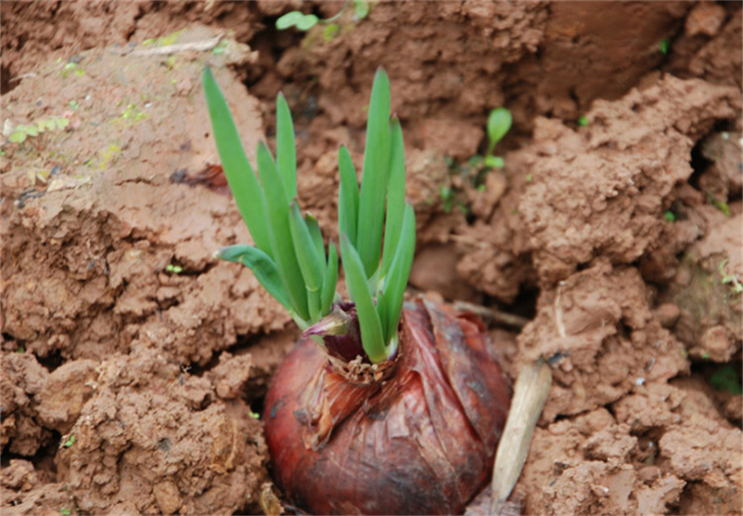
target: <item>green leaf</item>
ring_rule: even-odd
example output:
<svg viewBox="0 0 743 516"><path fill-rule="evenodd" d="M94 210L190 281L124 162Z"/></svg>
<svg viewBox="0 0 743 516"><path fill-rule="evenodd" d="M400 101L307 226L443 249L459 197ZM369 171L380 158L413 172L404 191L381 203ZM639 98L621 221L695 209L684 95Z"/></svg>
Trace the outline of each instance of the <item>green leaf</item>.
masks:
<svg viewBox="0 0 743 516"><path fill-rule="evenodd" d="M325 275L321 300L321 310L323 316L327 315L330 311L336 293L336 289L338 273L338 260L336 247L333 242L330 242L328 248L327 269Z"/></svg>
<svg viewBox="0 0 743 516"><path fill-rule="evenodd" d="M39 130L38 132L38 128L34 125L27 125L23 126L23 128L24 132L25 131L28 136L34 136L32 137L38 136Z"/></svg>
<svg viewBox="0 0 743 516"><path fill-rule="evenodd" d="M289 215L290 211L283 186L270 153L264 142L259 142L257 149L257 156L259 176L266 195L266 204L268 208L268 231L271 244L272 256L276 262L281 279L295 312L304 320L308 320L309 314L304 279L295 252L290 226Z"/></svg>
<svg viewBox="0 0 743 516"><path fill-rule="evenodd" d="M389 345L397 331L404 299L403 297L410 273L414 256L416 236L415 214L411 204L406 204L405 211L399 242L388 274L383 285L383 293L386 303L387 315L386 319L387 325L385 329L385 344Z"/></svg>
<svg viewBox="0 0 743 516"><path fill-rule="evenodd" d="M296 25L297 29L302 31L306 31L310 29L316 25L319 21L319 19L316 15L312 14L307 14L297 21Z"/></svg>
<svg viewBox="0 0 743 516"><path fill-rule="evenodd" d="M325 251L324 246L321 230L316 218L309 213L305 213L304 217L304 221L312 237L313 242L317 251L318 256L324 259L325 255Z"/></svg>
<svg viewBox="0 0 743 516"><path fill-rule="evenodd" d="M287 309L291 312L292 308L285 290L282 284L276 263L269 256L258 248L246 245L234 245L220 249L217 256L220 259L233 262L241 263L251 269L258 280L265 290Z"/></svg>
<svg viewBox="0 0 743 516"><path fill-rule="evenodd" d="M276 110L277 124L277 168L282 180L288 201L297 197L296 156L295 136L291 114L285 98L283 94L279 93L277 100Z"/></svg>
<svg viewBox="0 0 743 516"><path fill-rule="evenodd" d="M297 11L293 11L283 15L277 19L275 25L278 30L284 30L296 25L304 16L303 12Z"/></svg>
<svg viewBox="0 0 743 516"><path fill-rule="evenodd" d="M365 155L359 203L358 238L356 246L367 276L371 276L379 265L385 205L390 158L390 89L389 80L385 71L380 67L376 73L372 89L367 126Z"/></svg>
<svg viewBox="0 0 743 516"><path fill-rule="evenodd" d="M357 20L361 20L367 17L370 9L368 1L364 0L353 0L354 8L355 11L354 16Z"/></svg>
<svg viewBox="0 0 743 516"><path fill-rule="evenodd" d="M498 156L489 155L485 157L485 165L490 168L503 168L505 165L503 158Z"/></svg>
<svg viewBox="0 0 743 516"><path fill-rule="evenodd" d="M374 363L386 360L387 356L383 338L381 323L368 286L363 264L359 255L350 243L346 235L340 235L341 254L346 277L346 282L349 293L356 306L360 328L363 348L370 360Z"/></svg>
<svg viewBox="0 0 743 516"><path fill-rule="evenodd" d="M389 183L387 195L387 206L384 239L384 244L382 256L382 279L386 276L397 248L405 209L405 163L402 131L399 121L396 117L392 122L391 137L392 141Z"/></svg>
<svg viewBox="0 0 743 516"><path fill-rule="evenodd" d="M665 55L667 55L669 51L670 45L670 39L666 38L668 39L661 40L659 43L659 48L661 53Z"/></svg>
<svg viewBox="0 0 743 516"><path fill-rule="evenodd" d="M203 85L216 143L225 174L239 210L257 247L272 257L272 252L268 232L266 199L254 172L244 152L240 138L225 99L209 68L205 66L203 76Z"/></svg>
<svg viewBox="0 0 743 516"><path fill-rule="evenodd" d="M15 143L22 143L26 140L27 136L26 132L20 129L16 129L10 134L8 138L10 142Z"/></svg>
<svg viewBox="0 0 743 516"><path fill-rule="evenodd" d="M356 248L357 242L357 235L359 196L359 187L354 166L349 152L346 146L342 145L339 150L339 165L340 181L338 210L339 234L345 234L348 238L351 244Z"/></svg>
<svg viewBox="0 0 743 516"><path fill-rule="evenodd" d="M323 30L323 36L325 41L332 41L340 32L340 26L335 23L329 23Z"/></svg>
<svg viewBox="0 0 743 516"><path fill-rule="evenodd" d="M498 142L503 138L510 128L512 123L512 116L510 111L507 108L502 107L492 110L488 118L487 125L487 131L489 139L489 145L487 154L491 154L493 149Z"/></svg>
<svg viewBox="0 0 743 516"><path fill-rule="evenodd" d="M303 276L306 289L311 292L319 292L323 282L324 268L324 261L318 253L313 237L302 216L299 208L296 202L293 202L290 207L290 228L300 268Z"/></svg>

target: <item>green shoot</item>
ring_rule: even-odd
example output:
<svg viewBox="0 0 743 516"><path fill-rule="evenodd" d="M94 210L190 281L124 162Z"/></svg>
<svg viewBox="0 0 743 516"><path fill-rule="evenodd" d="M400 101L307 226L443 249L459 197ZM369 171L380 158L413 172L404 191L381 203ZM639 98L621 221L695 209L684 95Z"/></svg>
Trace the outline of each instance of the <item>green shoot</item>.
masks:
<svg viewBox="0 0 743 516"><path fill-rule="evenodd" d="M354 18L357 20L365 19L368 15L370 10L370 6L368 0L352 0L354 7Z"/></svg>
<svg viewBox="0 0 743 516"><path fill-rule="evenodd" d="M278 30L283 30L294 27L301 31L307 31L316 25L320 20L315 14L304 14L300 11L292 11L278 18L275 25Z"/></svg>
<svg viewBox="0 0 743 516"><path fill-rule="evenodd" d="M397 330L401 313L404 293L412 264L415 245L415 216L412 207L405 202L405 167L402 131L398 120L389 121L390 105L389 79L383 69L379 69L375 76L368 113L367 135L361 191L357 201L356 178L346 149L342 147L340 153L341 186L339 190L339 227L341 234L341 252L349 293L356 306L364 348L371 361L377 362L394 355L398 345ZM353 232L354 214L357 221L355 236ZM380 257L384 229L384 246Z"/></svg>
<svg viewBox="0 0 743 516"><path fill-rule="evenodd" d="M661 53L665 55L667 55L669 51L670 47L670 39L667 38L662 40L659 43L659 48Z"/></svg>
<svg viewBox="0 0 743 516"><path fill-rule="evenodd" d="M741 381L735 368L731 365L727 365L719 368L710 376L710 382L717 391L726 391L732 394L739 395L743 394L743 388L741 385Z"/></svg>
<svg viewBox="0 0 743 516"><path fill-rule="evenodd" d="M386 74L380 70L376 74L372 89L367 126L366 145L364 157L364 164L359 201L359 213L364 215L358 218L357 239L357 248L367 276L371 276L379 264L379 253L384 222L385 202L389 174L391 134L389 121L390 107L390 94L389 81Z"/></svg>
<svg viewBox="0 0 743 516"><path fill-rule="evenodd" d="M324 34L326 40L331 40L340 27L332 23L339 18L351 3L354 7L354 20L361 20L367 17L370 9L368 0L347 0L339 12L335 15L327 19L321 19L313 14L305 14L300 11L293 11L285 14L277 19L275 25L278 30L285 30L289 28L294 27L303 32L309 30L319 23L326 24L331 24L326 28L333 29Z"/></svg>
<svg viewBox="0 0 743 516"><path fill-rule="evenodd" d="M402 130L398 119L396 117L392 123L391 137L392 141L390 160L389 184L388 188L386 217L382 266L382 276L386 275L390 269L395 250L399 244L405 210L405 171L404 150Z"/></svg>
<svg viewBox="0 0 743 516"><path fill-rule="evenodd" d="M246 157L224 96L207 67L204 73L204 87L217 146L226 176L237 205L256 245L235 245L221 249L217 255L221 259L241 263L251 269L262 286L285 307L303 330L314 324L314 335L323 336L321 320L335 310L342 310L336 288L338 273L338 252L332 241L326 253L320 228L315 218L301 212L297 198L296 153L291 115L285 99L280 94L277 103L277 137L276 162L265 144L260 142L257 149L257 176ZM339 150L339 211L340 255L343 260L348 291L356 309L363 349L372 362L381 362L395 355L398 344L397 332L402 310L403 298L413 260L415 245L415 215L411 206L405 202L405 167L402 129L397 118L390 122L390 85L386 74L381 68L376 74L371 95L362 181L359 185L350 154L344 145Z"/></svg>
<svg viewBox="0 0 743 516"><path fill-rule="evenodd" d="M577 124L582 127L584 127L588 126L589 122L588 117L584 114L580 115L577 121Z"/></svg>
<svg viewBox="0 0 743 516"><path fill-rule="evenodd" d="M183 268L181 266L173 264L169 264L165 267L165 271L172 274L179 274L183 272Z"/></svg>
<svg viewBox="0 0 743 516"><path fill-rule="evenodd" d="M489 141L487 156L491 155L497 143L501 141L503 137L507 134L512 124L512 116L510 112L507 108L501 107L492 110L488 118L487 125L487 130Z"/></svg>
<svg viewBox="0 0 743 516"><path fill-rule="evenodd" d="M361 258L346 236L341 235L341 254L346 275L346 280L348 291L356 306L364 349L372 362L384 361L387 357L384 342L384 336L380 319L367 282L367 278Z"/></svg>
<svg viewBox="0 0 743 516"><path fill-rule="evenodd" d="M348 150L345 146L341 146L339 150L339 169L340 177L338 217L339 223L339 234L346 234L351 244L356 247L357 239L357 221L359 201L359 187L354 166Z"/></svg>
<svg viewBox="0 0 743 516"><path fill-rule="evenodd" d="M28 140L39 152L43 149L44 145L43 137L45 133L58 131L62 131L68 126L70 122L68 118L56 116L53 116L47 119L42 119L27 125L18 125L11 128L9 132L3 132L7 137L9 142L13 143L22 144Z"/></svg>
<svg viewBox="0 0 743 516"><path fill-rule="evenodd" d="M337 265L326 259L322 236L316 221L310 216L302 217L296 202L296 152L291 114L284 98L280 94L277 103L277 161L262 141L257 148L257 176L246 156L227 103L210 70L205 68L203 76L204 88L217 147L228 182L236 203L256 246L239 245L223 248L216 256L227 261L239 262L251 269L262 286L287 309L299 326L304 330L330 312L332 302L323 304L324 294L328 291L334 294L337 278ZM336 255L332 247L330 259Z"/></svg>

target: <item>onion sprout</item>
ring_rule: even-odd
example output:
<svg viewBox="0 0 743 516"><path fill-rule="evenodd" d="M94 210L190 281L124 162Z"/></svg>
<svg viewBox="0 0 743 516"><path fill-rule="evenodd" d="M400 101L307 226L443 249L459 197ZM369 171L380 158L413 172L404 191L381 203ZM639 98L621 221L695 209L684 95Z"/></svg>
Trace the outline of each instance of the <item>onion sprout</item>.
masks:
<svg viewBox="0 0 743 516"><path fill-rule="evenodd" d="M315 218L301 212L297 195L296 147L291 113L282 94L277 99L277 130L276 161L263 141L257 147L257 176L246 156L227 103L209 68L204 68L203 83L214 134L223 168L236 203L254 241L254 245L236 245L221 249L216 255L221 259L241 263L250 268L266 291L288 310L301 329L306 330L337 308L338 256L334 242L330 242L326 252L320 228ZM402 130L398 119L390 120L390 87L387 75L381 67L375 75L370 102L362 179L360 187L350 154L345 146L339 148L339 166L340 180L338 214L340 249L349 294L356 308L364 351L372 362L384 361L394 356L398 345L398 327L402 310L403 296L412 264L415 246L415 215L411 205L405 202L405 166Z"/></svg>

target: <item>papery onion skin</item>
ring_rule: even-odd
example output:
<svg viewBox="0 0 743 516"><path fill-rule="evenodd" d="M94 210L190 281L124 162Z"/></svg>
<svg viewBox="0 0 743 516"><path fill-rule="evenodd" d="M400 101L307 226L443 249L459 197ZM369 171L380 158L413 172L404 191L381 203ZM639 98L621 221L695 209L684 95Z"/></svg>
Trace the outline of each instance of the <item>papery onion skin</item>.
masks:
<svg viewBox="0 0 743 516"><path fill-rule="evenodd" d="M496 360L488 353L488 336L475 320L444 305L419 301L406 304L402 314L399 358L385 381L357 385L334 373L326 355L312 340L302 339L278 369L265 400L266 433L275 479L293 505L316 514L458 514L490 477L495 451L510 405L511 389Z"/></svg>

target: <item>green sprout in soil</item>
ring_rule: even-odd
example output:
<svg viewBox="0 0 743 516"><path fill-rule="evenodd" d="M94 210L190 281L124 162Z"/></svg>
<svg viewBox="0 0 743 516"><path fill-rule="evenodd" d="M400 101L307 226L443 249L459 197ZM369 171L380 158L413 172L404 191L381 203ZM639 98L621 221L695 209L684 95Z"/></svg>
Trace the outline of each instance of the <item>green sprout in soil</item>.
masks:
<svg viewBox="0 0 743 516"><path fill-rule="evenodd" d="M670 47L670 39L666 38L659 42L659 48L661 53L665 55L667 55L669 51Z"/></svg>
<svg viewBox="0 0 743 516"><path fill-rule="evenodd" d="M301 31L307 31L319 23L329 24L324 34L326 40L332 39L339 29L338 25L333 23L336 20L341 16L348 6L352 4L354 7L354 20L361 20L367 17L369 12L369 3L365 0L351 0L345 2L340 11L335 15L330 18L322 20L317 16L313 14L305 14L300 11L293 11L285 14L277 19L275 25L278 30L285 30L289 28L294 27Z"/></svg>
<svg viewBox="0 0 743 516"><path fill-rule="evenodd" d="M61 516L70 516L71 514L71 509L67 508L61 508L60 511Z"/></svg>
<svg viewBox="0 0 743 516"><path fill-rule="evenodd" d="M114 123L124 122L128 125L134 124L134 123L147 118L148 117L147 113L141 111L135 104L129 103L126 108L122 111L120 116L112 121Z"/></svg>
<svg viewBox="0 0 743 516"><path fill-rule="evenodd" d="M439 190L439 195L443 203L442 209L447 213L450 212L455 202L456 194L450 187L446 186L441 186Z"/></svg>
<svg viewBox="0 0 743 516"><path fill-rule="evenodd" d="M225 52L228 45L228 40L226 39L222 39L212 50L212 54L216 55L221 54Z"/></svg>
<svg viewBox="0 0 743 516"><path fill-rule="evenodd" d="M82 77L85 73L84 69L80 67L78 63L74 62L69 62L64 65L63 69L59 71L59 76L63 78L67 78L71 73L78 77Z"/></svg>
<svg viewBox="0 0 743 516"><path fill-rule="evenodd" d="M739 395L743 394L743 386L736 370L732 365L729 365L718 368L710 377L710 382L715 389L719 391L726 391L732 394Z"/></svg>
<svg viewBox="0 0 743 516"><path fill-rule="evenodd" d="M731 217L731 212L728 203L724 201L719 200L712 194L708 192L707 197L709 201L713 206L719 210L727 217Z"/></svg>
<svg viewBox="0 0 743 516"><path fill-rule="evenodd" d="M664 212L664 217L667 222L676 222L676 217L672 210L668 210Z"/></svg>
<svg viewBox="0 0 743 516"><path fill-rule="evenodd" d="M241 263L251 269L260 283L289 313L301 329L306 330L330 314L342 300L336 290L338 274L338 255L335 246L331 241L326 251L320 227L316 219L309 213L302 214L297 193L295 137L291 115L285 97L280 93L277 100L276 160L264 142L259 142L257 150L257 175L246 156L234 122L224 97L209 69L205 67L203 83L217 147L230 188L255 245L235 245L221 249L216 255L221 259ZM389 78L380 68L373 83L368 122L362 181L359 187L349 150L343 145L339 151L339 213L340 255L343 261L347 287L357 313L363 347L371 362L383 361L396 352L398 325L402 309L403 295L412 264L415 242L415 219L413 209L405 200L405 173L402 132L398 119L389 120L390 106ZM343 324L337 321L328 321L326 331L334 324Z"/></svg>
<svg viewBox="0 0 743 516"><path fill-rule="evenodd" d="M173 264L169 264L165 267L165 271L169 273L177 275L183 272L183 268L181 266Z"/></svg>
<svg viewBox="0 0 743 516"><path fill-rule="evenodd" d="M63 446L66 448L68 448L75 444L76 439L74 434L71 434L68 439L64 442Z"/></svg>
<svg viewBox="0 0 743 516"><path fill-rule="evenodd" d="M582 127L586 127L587 126L589 122L587 116L585 115L580 115L577 121L577 124Z"/></svg>
<svg viewBox="0 0 743 516"><path fill-rule="evenodd" d="M69 125L69 119L57 116L52 117L40 120L31 124L14 126L8 135L8 140L13 143L22 144L27 141L39 152L44 149L47 143L47 139L44 135L62 131Z"/></svg>
<svg viewBox="0 0 743 516"><path fill-rule="evenodd" d="M160 47L173 45L177 41L179 36L183 33L183 29L162 37L146 39L142 42L142 46L151 46Z"/></svg>
<svg viewBox="0 0 743 516"><path fill-rule="evenodd" d="M490 168L504 168L504 163L503 158L492 154L495 147L508 132L512 124L512 114L507 108L501 107L492 110L488 118L487 125L487 131L489 142L487 152L485 158L485 165Z"/></svg>

